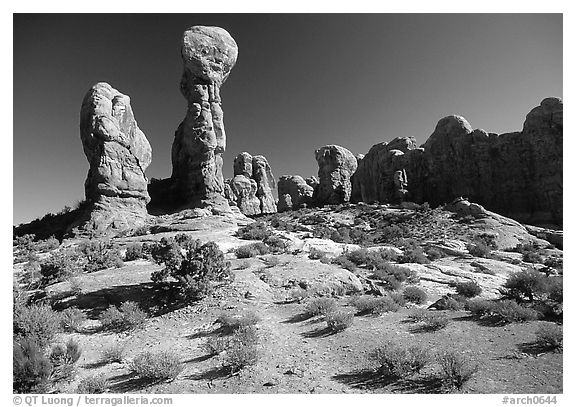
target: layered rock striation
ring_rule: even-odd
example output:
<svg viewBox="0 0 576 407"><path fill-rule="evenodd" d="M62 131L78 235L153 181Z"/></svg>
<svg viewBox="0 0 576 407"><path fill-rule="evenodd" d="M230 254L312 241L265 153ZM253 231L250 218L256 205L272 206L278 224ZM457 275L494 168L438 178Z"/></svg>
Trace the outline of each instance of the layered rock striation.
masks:
<svg viewBox="0 0 576 407"><path fill-rule="evenodd" d="M85 185L86 206L88 213L83 216L88 217L90 229L103 230L110 228L128 228L143 222L147 215L146 206L150 199L147 190L147 179L144 173L151 161L151 147L143 132L139 129L130 104L130 98L106 83L102 82L96 84L87 92L82 103L80 119L80 135L84 152L89 162L90 166Z"/></svg>

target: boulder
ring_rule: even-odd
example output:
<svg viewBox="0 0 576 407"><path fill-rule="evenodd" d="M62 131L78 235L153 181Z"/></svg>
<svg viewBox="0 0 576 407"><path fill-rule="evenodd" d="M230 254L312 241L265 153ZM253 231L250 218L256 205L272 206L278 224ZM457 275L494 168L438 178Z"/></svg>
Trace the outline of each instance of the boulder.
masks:
<svg viewBox="0 0 576 407"><path fill-rule="evenodd" d="M312 187L308 185L302 177L298 175L284 175L280 177L278 184L278 194L279 198L278 207L279 212L298 209L306 205L310 205L312 202L312 198L314 191Z"/></svg>
<svg viewBox="0 0 576 407"><path fill-rule="evenodd" d="M82 103L80 119L80 135L84 152L91 166L85 184L85 193L87 204L87 213L83 214L80 223L89 223L84 225L89 228L102 231L109 228L124 229L143 223L147 216L146 205L150 200L147 190L147 179L144 172L151 162L151 147L143 132L138 127L130 102L130 98L106 83L102 82L96 84L87 92Z"/></svg>
<svg viewBox="0 0 576 407"><path fill-rule="evenodd" d="M226 140L220 94L220 88L227 78L237 59L238 49L234 40L226 30L216 27L194 26L184 32L181 50L184 68L180 84L181 91L188 103L187 115L176 131L172 149L172 197L181 201L180 204L186 207L196 207L220 201L224 194L224 182L222 172L222 155L226 147Z"/></svg>
<svg viewBox="0 0 576 407"><path fill-rule="evenodd" d="M340 146L334 145L328 145L315 150L315 156L319 167L318 172L319 185L314 189L314 201L317 205L346 203L350 201L352 188L351 178L357 168L357 161L355 156L348 150Z"/></svg>

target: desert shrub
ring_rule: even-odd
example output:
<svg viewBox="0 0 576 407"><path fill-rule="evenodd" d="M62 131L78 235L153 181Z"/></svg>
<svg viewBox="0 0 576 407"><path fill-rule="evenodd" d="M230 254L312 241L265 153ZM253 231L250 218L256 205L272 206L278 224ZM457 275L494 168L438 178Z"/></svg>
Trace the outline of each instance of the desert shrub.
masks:
<svg viewBox="0 0 576 407"><path fill-rule="evenodd" d="M62 311L60 314L61 328L66 332L79 332L82 330L84 322L86 321L86 316L80 309L73 307L72 308L68 308Z"/></svg>
<svg viewBox="0 0 576 407"><path fill-rule="evenodd" d="M79 246L79 249L87 261L83 268L87 272L93 272L115 267L121 267L123 263L119 250L113 243L108 240L90 240L82 242Z"/></svg>
<svg viewBox="0 0 576 407"><path fill-rule="evenodd" d="M394 292L390 292L386 295L388 295L388 297L398 304L400 307L404 307L407 303L407 302L402 293Z"/></svg>
<svg viewBox="0 0 576 407"><path fill-rule="evenodd" d="M405 299L409 302L411 302L417 304L421 304L425 303L427 299L427 295L425 291L417 287L413 286L409 286L404 289L403 294Z"/></svg>
<svg viewBox="0 0 576 407"><path fill-rule="evenodd" d="M159 284L167 282L169 276L177 281L169 284L175 289L182 300L196 300L202 298L211 293L215 284L232 280L233 276L230 270L230 262L225 261L224 254L219 248L216 243L211 241L204 244L199 240L185 240L183 248L174 240L163 238L159 244L152 249L152 258L158 263L163 263L165 268L152 274L152 281Z"/></svg>
<svg viewBox="0 0 576 407"><path fill-rule="evenodd" d="M260 317L255 313L250 311L241 315L237 315L223 314L218 317L216 321L220 324L224 331L231 332L235 331L241 328L245 328L249 326L254 326L260 321Z"/></svg>
<svg viewBox="0 0 576 407"><path fill-rule="evenodd" d="M386 374L399 378L404 378L417 373L427 365L430 360L428 355L428 351L417 346L405 347L388 341L376 349L370 354L371 358L379 364L380 370Z"/></svg>
<svg viewBox="0 0 576 407"><path fill-rule="evenodd" d="M431 247L427 249L426 248L425 254L426 252L427 258L431 261L433 261L444 257L447 255L441 250L437 248Z"/></svg>
<svg viewBox="0 0 576 407"><path fill-rule="evenodd" d="M437 331L442 329L446 327L449 323L449 319L445 315L439 314L432 312L428 312L423 316L422 323L422 329L429 331Z"/></svg>
<svg viewBox="0 0 576 407"><path fill-rule="evenodd" d="M380 297L378 298L362 296L357 298L352 301L352 305L356 308L359 314L367 314L380 315L384 313L390 312L394 312L398 311L400 307L392 298L388 297Z"/></svg>
<svg viewBox="0 0 576 407"><path fill-rule="evenodd" d="M463 309L468 298L458 295L454 295L452 296L443 296L437 301L433 304L433 308L440 310L449 310L458 311Z"/></svg>
<svg viewBox="0 0 576 407"><path fill-rule="evenodd" d="M234 252L237 258L241 259L242 258L248 258L255 257L261 255L268 254L270 251L269 247L266 244L258 242L259 243L253 243L236 248Z"/></svg>
<svg viewBox="0 0 576 407"><path fill-rule="evenodd" d="M78 344L78 343L71 339L65 345L57 344L52 347L49 358L54 368L52 374L53 379L58 380L68 380L73 376L74 370L74 366L80 357L82 353Z"/></svg>
<svg viewBox="0 0 576 407"><path fill-rule="evenodd" d="M141 226L134 229L131 234L133 236L142 236L146 235L150 233L150 227L148 226Z"/></svg>
<svg viewBox="0 0 576 407"><path fill-rule="evenodd" d="M398 256L394 250L382 248L378 250L368 250L363 248L363 249L354 250L346 253L346 258L356 265L359 266L363 265L367 268L373 270L380 269L388 265L390 261L396 260Z"/></svg>
<svg viewBox="0 0 576 407"><path fill-rule="evenodd" d="M535 298L544 296L548 291L549 281L545 274L539 272L534 269L529 269L524 271L513 273L506 281L501 292L507 298L511 298L520 301L534 301Z"/></svg>
<svg viewBox="0 0 576 407"><path fill-rule="evenodd" d="M563 345L563 331L561 326L553 323L543 323L536 332L537 342L539 345L548 350L553 350L562 349Z"/></svg>
<svg viewBox="0 0 576 407"><path fill-rule="evenodd" d="M407 320L410 322L417 323L421 322L425 319L428 314L429 311L425 309L422 308L418 308L413 310L407 315Z"/></svg>
<svg viewBox="0 0 576 407"><path fill-rule="evenodd" d="M515 322L524 322L537 319L538 313L532 309L524 307L514 301L508 300L497 301L479 300L470 300L467 305L467 308L475 317L489 319L497 323L505 324Z"/></svg>
<svg viewBox="0 0 576 407"><path fill-rule="evenodd" d="M147 380L156 381L171 379L173 379L178 376L183 369L183 366L178 356L175 352L167 350L155 351L157 352L146 351L139 354L133 359L129 365L130 369L140 377Z"/></svg>
<svg viewBox="0 0 576 407"><path fill-rule="evenodd" d="M37 342L28 338L21 338L13 343L13 391L16 393L45 393L47 384L52 371L52 365Z"/></svg>
<svg viewBox="0 0 576 407"><path fill-rule="evenodd" d="M238 328L224 345L226 351L225 356L222 362L223 367L233 373L234 373L248 366L253 365L258 361L258 352L257 348L258 336L253 326Z"/></svg>
<svg viewBox="0 0 576 407"><path fill-rule="evenodd" d="M68 280L73 275L74 275L79 268L78 263L78 255L72 251L62 251L51 254L49 258L44 261L40 264L40 272L42 276L43 284L51 284L57 282Z"/></svg>
<svg viewBox="0 0 576 407"><path fill-rule="evenodd" d="M324 258L326 258L326 252L324 252L313 247L311 247L309 253L309 259L316 260L320 260Z"/></svg>
<svg viewBox="0 0 576 407"><path fill-rule="evenodd" d="M473 375L477 372L479 368L477 364L474 364L467 360L464 356L452 351L448 351L440 354L437 357L440 367L440 372L439 377L444 387L451 389L461 390L465 383L471 379Z"/></svg>
<svg viewBox="0 0 576 407"><path fill-rule="evenodd" d="M413 247L409 247L403 250L403 254L398 260L398 262L403 263L410 263L427 264L431 262L426 256L422 248L418 246Z"/></svg>
<svg viewBox="0 0 576 407"><path fill-rule="evenodd" d="M382 272L382 270L376 270L374 273L374 277L378 278L384 285L384 287L388 290L392 291L400 289L403 283L399 280L393 275Z"/></svg>
<svg viewBox="0 0 576 407"><path fill-rule="evenodd" d="M406 281L414 283L418 281L418 277L417 273L413 270L406 266L402 266L390 263L386 263L381 265L378 269L373 272L374 276L384 282L389 284L393 289L397 289L400 287L395 284L395 280L399 283L406 282ZM390 279L391 276L394 279Z"/></svg>
<svg viewBox="0 0 576 407"><path fill-rule="evenodd" d="M467 249L470 255L477 257L489 258L491 255L492 248L488 245L482 241L476 241L475 243L471 243L467 245Z"/></svg>
<svg viewBox="0 0 576 407"><path fill-rule="evenodd" d="M347 255L342 254L331 259L331 264L336 264L347 270L351 271L355 271L356 269L356 265L345 256Z"/></svg>
<svg viewBox="0 0 576 407"><path fill-rule="evenodd" d="M286 251L288 245L286 241L279 236L273 234L265 238L263 242L268 246L273 253L282 253Z"/></svg>
<svg viewBox="0 0 576 407"><path fill-rule="evenodd" d="M470 298L477 296L482 293L482 289L475 281L468 281L466 282L460 282L455 285L456 292L460 295L465 297Z"/></svg>
<svg viewBox="0 0 576 407"><path fill-rule="evenodd" d="M141 258L145 258L145 254L143 252L142 248L142 244L135 243L131 243L126 249L125 257L125 261L131 261L136 260Z"/></svg>
<svg viewBox="0 0 576 407"><path fill-rule="evenodd" d="M124 359L125 353L125 346L118 342L116 342L107 346L103 349L100 361L105 364L114 363L120 363Z"/></svg>
<svg viewBox="0 0 576 407"><path fill-rule="evenodd" d="M255 222L238 229L235 235L241 239L248 240L263 240L272 235L272 232L264 222Z"/></svg>
<svg viewBox="0 0 576 407"><path fill-rule="evenodd" d="M542 264L544 261L544 259L539 253L535 252L526 252L524 253L523 254L522 259L524 262L531 263L537 263Z"/></svg>
<svg viewBox="0 0 576 407"><path fill-rule="evenodd" d="M79 383L77 388L76 393L81 394L100 394L105 393L108 389L108 383L104 375L101 374L85 376Z"/></svg>
<svg viewBox="0 0 576 407"><path fill-rule="evenodd" d="M280 265L281 262L279 257L274 255L273 255L264 259L266 266L270 268L273 267Z"/></svg>
<svg viewBox="0 0 576 407"><path fill-rule="evenodd" d="M131 301L125 301L120 307L114 306L110 307L101 313L99 320L105 330L119 331L123 331L137 328L143 325L146 321L147 315L137 304Z"/></svg>
<svg viewBox="0 0 576 407"><path fill-rule="evenodd" d="M14 308L13 323L13 332L15 337L23 337L34 341L42 348L47 345L60 330L60 317L52 308L46 305L35 305L27 306L17 305Z"/></svg>
<svg viewBox="0 0 576 407"><path fill-rule="evenodd" d="M561 270L563 267L563 259L560 257L554 256L552 256L545 259L544 265L550 268L555 268L553 269Z"/></svg>
<svg viewBox="0 0 576 407"><path fill-rule="evenodd" d="M342 311L334 311L326 316L325 321L326 319L327 327L331 332L336 333L343 331L352 325L354 314L350 312Z"/></svg>
<svg viewBox="0 0 576 407"><path fill-rule="evenodd" d="M312 316L326 316L335 311L337 307L336 301L331 298L318 298L311 301L306 305L305 310L306 314Z"/></svg>

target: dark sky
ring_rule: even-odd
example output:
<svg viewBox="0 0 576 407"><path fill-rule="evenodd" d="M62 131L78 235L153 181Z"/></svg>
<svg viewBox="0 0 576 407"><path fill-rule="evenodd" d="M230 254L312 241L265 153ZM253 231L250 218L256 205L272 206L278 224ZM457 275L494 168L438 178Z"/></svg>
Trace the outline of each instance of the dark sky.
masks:
<svg viewBox="0 0 576 407"><path fill-rule="evenodd" d="M147 177L164 178L171 174L170 151L174 132L185 114L186 102L178 90L181 72L180 41L183 31L192 25L218 25L229 31L239 46L238 62L221 90L228 144L224 158L225 176L231 177L233 157L242 151L266 155L277 178L284 174L316 175L315 149L326 144L339 144L356 153L366 153L373 144L401 136L413 136L422 144L432 132L438 120L451 113L465 116L473 127L500 133L521 129L526 113L546 96L562 96L562 16L558 14L234 14L42 15L14 15L14 223L28 221L84 198L83 184L89 167L79 137L79 111L84 94L95 82L104 81L131 97L135 118L152 145L153 161L147 171Z"/></svg>

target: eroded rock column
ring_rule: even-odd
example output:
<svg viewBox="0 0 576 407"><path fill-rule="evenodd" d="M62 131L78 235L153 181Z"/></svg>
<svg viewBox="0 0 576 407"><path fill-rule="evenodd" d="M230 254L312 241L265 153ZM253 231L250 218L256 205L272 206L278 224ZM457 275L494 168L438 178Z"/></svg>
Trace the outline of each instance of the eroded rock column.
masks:
<svg viewBox="0 0 576 407"><path fill-rule="evenodd" d="M234 40L226 30L216 27L194 26L184 32L182 43L182 55L184 70L180 85L181 91L188 102L187 114L177 130L172 148L172 178L174 193L183 204L193 207L223 199L224 191L224 182L222 172L222 155L226 147L226 140L220 94L220 88L227 78L237 59L238 49Z"/></svg>

